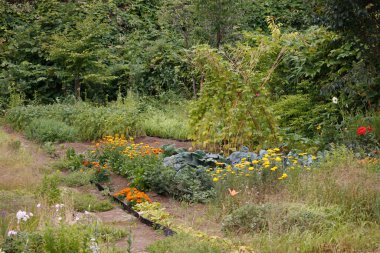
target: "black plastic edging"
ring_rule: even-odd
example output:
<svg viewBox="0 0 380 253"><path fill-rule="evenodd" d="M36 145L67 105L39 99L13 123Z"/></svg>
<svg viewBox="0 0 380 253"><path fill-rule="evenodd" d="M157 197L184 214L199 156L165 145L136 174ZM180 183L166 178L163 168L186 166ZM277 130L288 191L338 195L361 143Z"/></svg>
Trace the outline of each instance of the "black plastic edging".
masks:
<svg viewBox="0 0 380 253"><path fill-rule="evenodd" d="M171 229L167 227L152 221L148 219L143 217L131 207L125 203L125 202L114 196L109 193L108 192L108 196L112 198L113 200L121 205L123 209L124 210L131 214L135 217L142 223L151 227L156 230L161 230L163 231L165 236L171 236L177 233ZM96 182L94 182L95 186L97 187L99 191L104 191L105 189L102 185Z"/></svg>

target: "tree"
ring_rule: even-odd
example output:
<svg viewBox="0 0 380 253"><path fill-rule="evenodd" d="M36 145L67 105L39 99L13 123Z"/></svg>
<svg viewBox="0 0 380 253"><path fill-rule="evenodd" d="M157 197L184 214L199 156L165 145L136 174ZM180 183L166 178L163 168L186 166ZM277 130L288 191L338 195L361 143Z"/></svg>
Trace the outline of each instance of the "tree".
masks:
<svg viewBox="0 0 380 253"><path fill-rule="evenodd" d="M76 98L80 98L81 94L81 89L82 83L92 84L91 83L105 84L115 78L110 71L110 66L113 59L107 39L112 29L108 23L98 20L93 16L88 16L82 21L78 21L75 25L74 29L66 29L62 32L51 36L51 42L44 47L48 50L49 55L48 59L56 64L59 68L57 75L64 78L67 82L74 84L74 91Z"/></svg>
<svg viewBox="0 0 380 253"><path fill-rule="evenodd" d="M240 24L244 16L242 12L243 10L244 1L242 0L237 1L223 0L195 0L194 4L196 11L195 15L199 21L200 25L206 33L205 35L207 36L210 44L218 48L219 48L226 38L230 35L234 28Z"/></svg>

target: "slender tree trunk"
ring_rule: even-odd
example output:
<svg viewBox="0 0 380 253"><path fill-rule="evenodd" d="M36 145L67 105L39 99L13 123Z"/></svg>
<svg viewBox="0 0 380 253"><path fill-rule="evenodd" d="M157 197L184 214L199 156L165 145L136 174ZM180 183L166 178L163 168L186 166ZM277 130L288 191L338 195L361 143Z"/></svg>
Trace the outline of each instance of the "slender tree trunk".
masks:
<svg viewBox="0 0 380 253"><path fill-rule="evenodd" d="M217 38L216 45L219 50L221 44L222 38L222 34L221 29L218 29L217 32L217 36L216 40Z"/></svg>
<svg viewBox="0 0 380 253"><path fill-rule="evenodd" d="M193 94L194 98L197 98L197 94L196 83L196 81L194 77L192 78L193 84Z"/></svg>
<svg viewBox="0 0 380 253"><path fill-rule="evenodd" d="M80 79L78 75L75 79L75 87L74 85L75 92L74 90L75 94L76 99L78 99L79 100L81 96L81 88Z"/></svg>

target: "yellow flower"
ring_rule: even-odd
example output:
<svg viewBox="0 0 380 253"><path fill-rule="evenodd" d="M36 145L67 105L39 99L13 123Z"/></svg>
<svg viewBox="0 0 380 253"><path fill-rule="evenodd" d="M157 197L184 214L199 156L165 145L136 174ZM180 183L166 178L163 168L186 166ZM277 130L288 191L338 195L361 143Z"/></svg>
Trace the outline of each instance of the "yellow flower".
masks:
<svg viewBox="0 0 380 253"><path fill-rule="evenodd" d="M254 160L253 162L252 160L252 164L258 164L260 162L258 160Z"/></svg>
<svg viewBox="0 0 380 253"><path fill-rule="evenodd" d="M281 180L286 178L289 176L285 173L284 172L282 176L277 179Z"/></svg>
<svg viewBox="0 0 380 253"><path fill-rule="evenodd" d="M315 128L318 130L322 129L321 128L321 125L320 124Z"/></svg>
<svg viewBox="0 0 380 253"><path fill-rule="evenodd" d="M253 167L249 167L248 169L249 171L253 171L255 169Z"/></svg>
<svg viewBox="0 0 380 253"><path fill-rule="evenodd" d="M244 175L247 177L249 177L251 175L247 173L247 174Z"/></svg>
<svg viewBox="0 0 380 253"><path fill-rule="evenodd" d="M317 157L313 155L311 158L314 160L318 158Z"/></svg>
<svg viewBox="0 0 380 253"><path fill-rule="evenodd" d="M279 152L281 150L279 148L275 148L273 149L275 152Z"/></svg>
<svg viewBox="0 0 380 253"><path fill-rule="evenodd" d="M220 179L216 177L212 179L214 180L212 181L216 182Z"/></svg>
<svg viewBox="0 0 380 253"><path fill-rule="evenodd" d="M280 162L283 160L279 157L277 157L276 156L275 161Z"/></svg>
<svg viewBox="0 0 380 253"><path fill-rule="evenodd" d="M275 171L279 168L276 166L275 166L271 168L271 171Z"/></svg>

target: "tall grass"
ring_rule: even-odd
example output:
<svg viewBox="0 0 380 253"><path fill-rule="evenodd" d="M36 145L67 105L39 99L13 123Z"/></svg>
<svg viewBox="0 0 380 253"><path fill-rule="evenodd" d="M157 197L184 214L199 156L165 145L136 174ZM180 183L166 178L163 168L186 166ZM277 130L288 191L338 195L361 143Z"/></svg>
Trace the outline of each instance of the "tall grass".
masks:
<svg viewBox="0 0 380 253"><path fill-rule="evenodd" d="M29 189L33 189L36 184L40 181L41 177L40 169L43 167L42 159L37 159L37 156L41 155L40 150L36 147L32 146L26 147L22 145L20 141L13 139L0 130L0 172L1 170L0 179L0 190L13 190L29 188Z"/></svg>
<svg viewBox="0 0 380 253"><path fill-rule="evenodd" d="M209 213L212 218L222 223L227 236L244 241L255 249L256 252L380 252L380 245L376 242L380 241L380 176L379 172L380 164L379 160L358 160L352 151L342 146L331 148L319 162L308 172L297 173L282 181L278 181L276 185L271 184L266 188L259 185L247 186L238 181L233 186L238 194L232 197L225 187L218 187L216 200L209 205Z"/></svg>
<svg viewBox="0 0 380 253"><path fill-rule="evenodd" d="M85 141L95 140L107 135L121 134L129 136L134 136L149 135L167 138L183 139L187 139L188 132L186 108L186 103L170 102L166 104L162 101L143 100L132 94L124 98L120 98L116 101L104 106L97 106L82 102L78 102L71 104L58 103L50 105L33 105L12 108L7 111L6 116L6 120L14 129L27 132L30 138L42 141L70 141L74 138L78 140ZM32 127L35 125L39 127Z"/></svg>

